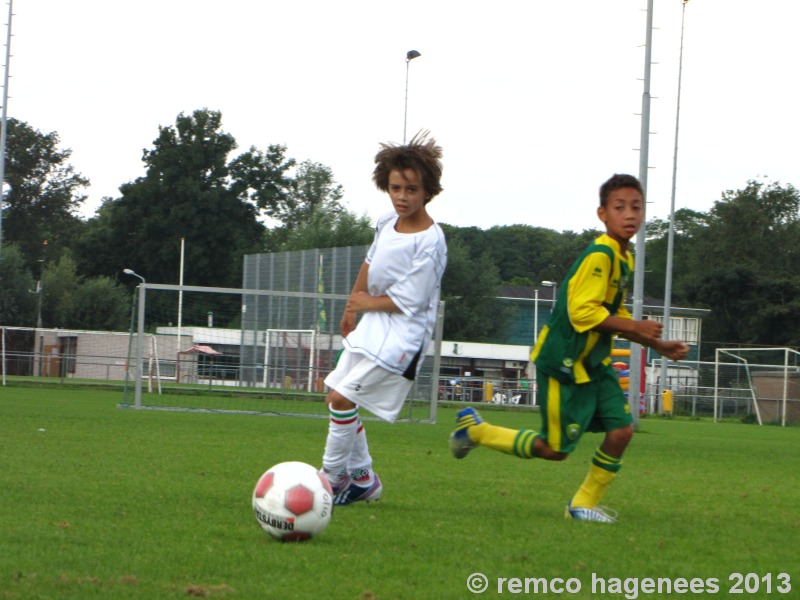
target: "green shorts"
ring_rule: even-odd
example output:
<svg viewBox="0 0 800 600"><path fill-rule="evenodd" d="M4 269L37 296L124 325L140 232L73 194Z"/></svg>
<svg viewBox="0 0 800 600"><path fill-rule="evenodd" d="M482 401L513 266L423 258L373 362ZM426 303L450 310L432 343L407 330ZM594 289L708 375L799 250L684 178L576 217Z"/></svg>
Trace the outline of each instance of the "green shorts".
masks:
<svg viewBox="0 0 800 600"><path fill-rule="evenodd" d="M633 424L630 408L613 368L609 365L597 380L582 384L565 384L539 371L537 375L538 397L541 406L542 424L540 437L555 451L568 453L572 451L584 432L607 432Z"/></svg>

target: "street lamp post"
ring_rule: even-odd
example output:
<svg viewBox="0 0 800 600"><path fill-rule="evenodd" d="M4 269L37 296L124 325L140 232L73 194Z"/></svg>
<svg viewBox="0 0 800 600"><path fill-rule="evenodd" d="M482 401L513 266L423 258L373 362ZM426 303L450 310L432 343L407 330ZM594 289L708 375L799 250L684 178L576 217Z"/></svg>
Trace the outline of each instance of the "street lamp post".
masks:
<svg viewBox="0 0 800 600"><path fill-rule="evenodd" d="M40 277L37 283L36 293L37 295L37 321L36 325L37 331L37 340L34 342L38 344L38 375L40 378L43 374L43 335L42 331L43 327L42 313L44 289L44 281L43 281L46 257L46 253L48 241L44 239L43 243L42 258L38 261L40 266Z"/></svg>
<svg viewBox="0 0 800 600"><path fill-rule="evenodd" d="M557 281L552 281L546 280L542 281L542 285L546 287L553 287L553 292L551 310L551 314L553 310L554 310L557 298Z"/></svg>
<svg viewBox="0 0 800 600"><path fill-rule="evenodd" d="M407 137L406 133L407 127L407 118L408 96L409 65L410 61L422 55L419 52L414 50L408 50L406 57L406 72L405 93L404 116L403 141L405 145Z"/></svg>
<svg viewBox="0 0 800 600"><path fill-rule="evenodd" d="M139 286L137 336L136 361L137 365L135 371L136 376L135 385L135 406L140 409L141 405L142 369L142 360L144 348L144 317L146 281L143 277L132 270L127 268L122 271L128 275L136 277L143 282Z"/></svg>

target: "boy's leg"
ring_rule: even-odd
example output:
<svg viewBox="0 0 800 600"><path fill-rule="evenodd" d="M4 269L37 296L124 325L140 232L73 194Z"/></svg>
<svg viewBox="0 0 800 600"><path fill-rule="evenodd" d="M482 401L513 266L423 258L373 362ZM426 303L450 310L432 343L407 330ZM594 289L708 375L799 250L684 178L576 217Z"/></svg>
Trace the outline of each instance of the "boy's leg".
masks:
<svg viewBox="0 0 800 600"><path fill-rule="evenodd" d="M365 426L359 417L359 420L354 445L348 461L347 468L352 481L356 484L362 486L367 486L371 484L374 478L374 474L372 470L372 458L370 454L367 440Z"/></svg>
<svg viewBox="0 0 800 600"><path fill-rule="evenodd" d="M359 420L353 447L348 460L347 469L350 485L334 496L334 505L346 505L356 501L374 501L379 500L382 494L382 484L379 477L372 469L372 458L369 451L364 424Z"/></svg>
<svg viewBox="0 0 800 600"><path fill-rule="evenodd" d="M632 436L633 430L632 425L606 433L606 441L596 450L591 462L589 471L584 481L570 503L571 507L575 508L579 507L592 508L599 504L617 473L621 469L624 450Z"/></svg>
<svg viewBox="0 0 800 600"><path fill-rule="evenodd" d="M355 444L359 422L358 407L336 391L331 389L326 400L329 412L329 422L328 433L322 463L322 467L330 482L335 494L348 487L350 480L347 470L349 460Z"/></svg>
<svg viewBox="0 0 800 600"><path fill-rule="evenodd" d="M536 433L527 429L518 430L492 425L484 421L475 409L470 407L460 411L457 416L456 430L451 434L450 441L451 450L456 458L463 458L472 449L479 445L524 458L533 458L533 445Z"/></svg>
<svg viewBox="0 0 800 600"><path fill-rule="evenodd" d="M570 507L594 508L599 504L622 465L622 457L633 435L632 420L629 407L612 369L608 374L596 384L599 396L597 408L599 421L606 430L605 439L593 456L586 478L570 503Z"/></svg>
<svg viewBox="0 0 800 600"><path fill-rule="evenodd" d="M456 458L463 458L472 449L480 445L523 458L542 458L548 460L562 460L566 458L569 449L561 451L560 444L554 450L546 440L549 431L556 431L557 440L561 439L561 424L559 419L561 412L561 386L558 381L540 373L537 379L541 401L542 432L538 434L530 429L512 429L489 424L484 421L474 408L466 408L458 413L456 430L451 434L450 441L451 450Z"/></svg>

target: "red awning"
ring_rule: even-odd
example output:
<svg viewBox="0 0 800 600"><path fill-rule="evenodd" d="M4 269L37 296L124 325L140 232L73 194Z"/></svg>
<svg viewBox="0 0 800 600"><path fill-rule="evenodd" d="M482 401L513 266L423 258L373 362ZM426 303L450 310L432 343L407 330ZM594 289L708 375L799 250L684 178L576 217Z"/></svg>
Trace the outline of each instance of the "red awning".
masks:
<svg viewBox="0 0 800 600"><path fill-rule="evenodd" d="M198 345L196 344L187 350L178 352L181 354L193 354L216 355L222 355L222 353L215 350L211 347L206 345Z"/></svg>

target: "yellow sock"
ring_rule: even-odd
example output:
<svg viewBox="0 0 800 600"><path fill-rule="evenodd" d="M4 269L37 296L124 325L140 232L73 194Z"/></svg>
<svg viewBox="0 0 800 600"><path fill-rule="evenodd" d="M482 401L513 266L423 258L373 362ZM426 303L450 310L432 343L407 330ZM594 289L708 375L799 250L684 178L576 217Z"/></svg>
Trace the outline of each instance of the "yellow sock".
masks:
<svg viewBox="0 0 800 600"><path fill-rule="evenodd" d="M471 440L483 446L506 453L516 455L523 458L533 458L533 445L536 435L533 431L524 429L520 430L511 429L493 425L485 422L469 427L468 434Z"/></svg>
<svg viewBox="0 0 800 600"><path fill-rule="evenodd" d="M578 507L592 508L598 505L614 478L622 463L621 458L611 456L598 449L593 459L588 473L584 481L571 501L571 506Z"/></svg>

